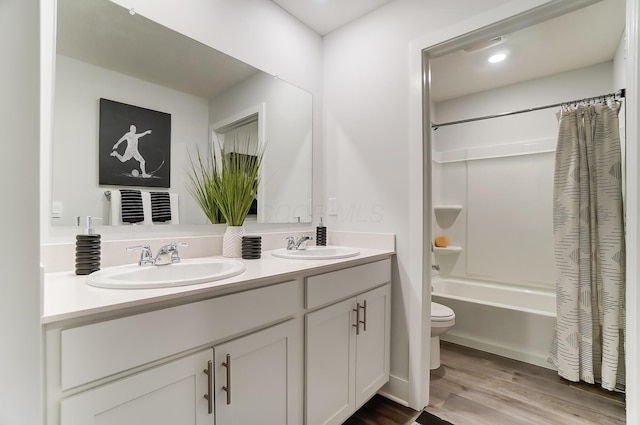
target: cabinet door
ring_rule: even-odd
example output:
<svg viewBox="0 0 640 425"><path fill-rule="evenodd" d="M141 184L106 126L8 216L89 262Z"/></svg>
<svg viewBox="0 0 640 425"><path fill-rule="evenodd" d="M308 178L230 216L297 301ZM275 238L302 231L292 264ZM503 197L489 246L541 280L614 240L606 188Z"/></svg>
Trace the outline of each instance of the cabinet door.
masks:
<svg viewBox="0 0 640 425"><path fill-rule="evenodd" d="M292 406L288 406L288 400L292 400L293 382L293 373L288 369L293 364L292 339L295 334L292 322L286 322L214 347L215 365L215 387L216 425L261 424L295 425L291 412Z"/></svg>
<svg viewBox="0 0 640 425"><path fill-rule="evenodd" d="M208 403L204 396L208 390L207 375L203 372L207 367L207 363L212 360L212 350L208 349L194 354L105 385L69 397L61 401L61 425L135 425L144 424L165 425L214 424L214 416L208 412Z"/></svg>
<svg viewBox="0 0 640 425"><path fill-rule="evenodd" d="M381 287L363 294L357 297L357 305L360 310L359 316L361 322L356 341L356 409L370 398L389 380L390 354L390 284Z"/></svg>
<svg viewBox="0 0 640 425"><path fill-rule="evenodd" d="M355 297L306 315L306 425L340 424L355 411L355 326Z"/></svg>

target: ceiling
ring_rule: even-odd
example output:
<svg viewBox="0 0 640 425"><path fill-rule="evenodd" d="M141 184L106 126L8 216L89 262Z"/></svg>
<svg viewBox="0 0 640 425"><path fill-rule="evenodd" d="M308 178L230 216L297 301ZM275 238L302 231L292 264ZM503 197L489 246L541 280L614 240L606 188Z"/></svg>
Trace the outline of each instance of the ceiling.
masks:
<svg viewBox="0 0 640 425"><path fill-rule="evenodd" d="M505 41L496 46L469 53L459 51L433 59L431 63L433 84L431 94L433 100L437 102L562 72L612 60L625 27L625 0L604 0L593 5L506 35ZM272 0L296 18L320 34L324 35L394 0ZM490 64L485 60L496 51L505 51L510 55L507 60L498 64Z"/></svg>
<svg viewBox="0 0 640 425"><path fill-rule="evenodd" d="M325 35L342 26L388 3L393 0L271 0L282 8L321 35Z"/></svg>
<svg viewBox="0 0 640 425"><path fill-rule="evenodd" d="M208 98L258 71L254 68L137 15L131 17L127 10L108 1L59 0L58 52L96 65L182 91ZM625 20L625 0L604 0L593 5L506 35L505 41L497 46L468 53L461 51L451 53L432 60L432 98L436 102L612 60L624 30ZM394 0L272 0L319 33L327 33ZM486 62L487 55L498 50L509 52L510 58L494 66Z"/></svg>
<svg viewBox="0 0 640 425"><path fill-rule="evenodd" d="M504 42L492 47L469 52L461 50L430 60L432 84L431 95L434 102L450 99L596 64L612 60L617 49L625 27L625 0L605 0L592 5L524 29L507 34ZM508 53L508 57L505 61L495 64L487 63L488 56L500 52Z"/></svg>
<svg viewBox="0 0 640 425"><path fill-rule="evenodd" d="M130 15L127 9L109 1L58 0L57 53L81 60L85 62L180 91L207 98L211 97L258 71L252 67L138 15ZM393 0L272 0L279 6L322 36Z"/></svg>

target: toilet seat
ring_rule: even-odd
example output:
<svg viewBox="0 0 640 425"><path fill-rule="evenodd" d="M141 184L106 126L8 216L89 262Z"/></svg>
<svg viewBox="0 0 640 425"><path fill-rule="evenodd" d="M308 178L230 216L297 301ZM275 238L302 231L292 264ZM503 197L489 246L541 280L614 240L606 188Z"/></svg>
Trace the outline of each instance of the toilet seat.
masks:
<svg viewBox="0 0 640 425"><path fill-rule="evenodd" d="M439 303L431 302L431 322L446 322L455 319L455 315L454 311L450 308Z"/></svg>

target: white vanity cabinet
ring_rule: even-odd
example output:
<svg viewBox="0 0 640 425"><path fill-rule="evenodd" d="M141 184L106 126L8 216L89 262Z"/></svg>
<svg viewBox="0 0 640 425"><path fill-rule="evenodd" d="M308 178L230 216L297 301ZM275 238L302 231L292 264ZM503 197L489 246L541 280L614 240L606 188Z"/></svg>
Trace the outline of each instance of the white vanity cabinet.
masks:
<svg viewBox="0 0 640 425"><path fill-rule="evenodd" d="M339 299L356 291L356 295L309 313L305 316L306 362L306 425L341 424L389 380L390 327L390 261L384 260L378 262L313 277L307 279L307 303L309 307L321 304L332 298Z"/></svg>
<svg viewBox="0 0 640 425"><path fill-rule="evenodd" d="M291 370L292 344L291 339L295 334L291 320L289 321L167 363L120 380L69 397L61 401L61 423L65 425L125 425L130 424L179 425L230 425L244 423L295 424L288 404L289 396L295 389Z"/></svg>
<svg viewBox="0 0 640 425"><path fill-rule="evenodd" d="M142 302L132 301L84 314L79 310L77 315L45 323L46 425L192 425L230 425L260 423L269 425L340 424L382 387L389 377L391 257L386 254L369 261L325 266L323 274L316 264L282 276L283 281L268 276L258 278L271 280L237 282L238 286L217 296L204 290L188 296ZM103 297L113 296L108 290L90 288L88 295ZM287 267L287 263L269 259L278 268Z"/></svg>
<svg viewBox="0 0 640 425"><path fill-rule="evenodd" d="M302 390L298 366L302 360L301 281L292 281L168 308L75 326L48 329L46 333L48 425L204 424L271 423L297 425L302 414L299 394Z"/></svg>

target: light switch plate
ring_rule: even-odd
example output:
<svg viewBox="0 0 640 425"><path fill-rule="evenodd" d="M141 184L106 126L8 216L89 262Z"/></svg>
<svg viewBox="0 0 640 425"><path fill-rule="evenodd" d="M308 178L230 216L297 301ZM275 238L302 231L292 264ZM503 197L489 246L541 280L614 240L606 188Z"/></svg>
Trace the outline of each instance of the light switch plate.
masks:
<svg viewBox="0 0 640 425"><path fill-rule="evenodd" d="M328 215L333 216L337 215L337 199L335 198L328 198L327 213Z"/></svg>
<svg viewBox="0 0 640 425"><path fill-rule="evenodd" d="M52 201L51 217L54 218L61 218L62 216L63 209L62 202L54 201L53 203Z"/></svg>

